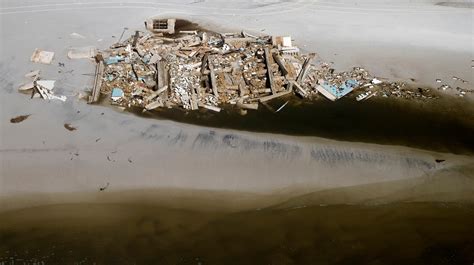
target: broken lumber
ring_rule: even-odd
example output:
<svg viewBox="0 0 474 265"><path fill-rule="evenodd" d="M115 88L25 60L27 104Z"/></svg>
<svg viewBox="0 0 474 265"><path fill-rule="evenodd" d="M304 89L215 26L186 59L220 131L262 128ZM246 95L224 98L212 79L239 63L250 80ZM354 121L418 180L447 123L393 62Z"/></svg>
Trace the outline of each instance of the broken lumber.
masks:
<svg viewBox="0 0 474 265"><path fill-rule="evenodd" d="M278 65L282 74L282 75L286 76L288 74L288 70L287 70L283 61L283 60L279 54L275 53L273 53L273 58L274 60Z"/></svg>
<svg viewBox="0 0 474 265"><path fill-rule="evenodd" d="M218 98L218 93L216 77L213 64L212 62L213 56L208 56L208 64L210 72L211 85L212 87L213 93L216 98Z"/></svg>
<svg viewBox="0 0 474 265"><path fill-rule="evenodd" d="M297 83L302 84L303 81L304 83L304 80L307 74L311 64L310 63L310 62L314 56L315 55L309 55L304 61L302 68L299 73L297 79Z"/></svg>
<svg viewBox="0 0 474 265"><path fill-rule="evenodd" d="M290 94L292 92L291 90L287 90L287 91L280 92L272 95L261 97L257 99L261 102L264 102L280 97Z"/></svg>
<svg viewBox="0 0 474 265"><path fill-rule="evenodd" d="M301 85L296 82L291 82L291 83L295 88L296 86L295 92L300 95L300 96L304 98L308 97L309 94L308 93Z"/></svg>
<svg viewBox="0 0 474 265"><path fill-rule="evenodd" d="M102 83L102 79L104 68L104 64L102 60L101 60L96 64L95 77L92 92L91 97L90 95L88 103L94 103L98 101L100 96L100 92Z"/></svg>
<svg viewBox="0 0 474 265"><path fill-rule="evenodd" d="M268 77L270 87L272 94L274 94L276 93L276 89L274 83L273 77L273 73L271 68L270 53L269 49L270 48L266 47L264 49L265 56L265 60Z"/></svg>

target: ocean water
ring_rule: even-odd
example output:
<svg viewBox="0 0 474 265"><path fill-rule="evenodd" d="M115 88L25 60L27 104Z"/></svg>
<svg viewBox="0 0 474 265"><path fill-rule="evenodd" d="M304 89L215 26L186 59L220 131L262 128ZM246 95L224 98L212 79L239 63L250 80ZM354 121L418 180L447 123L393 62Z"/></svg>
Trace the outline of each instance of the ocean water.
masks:
<svg viewBox="0 0 474 265"><path fill-rule="evenodd" d="M320 205L308 207L303 206L280 209L256 209L231 213L210 211L204 209L166 208L150 204L74 204L37 207L0 214L0 264L201 264L395 264L442 264L449 265L471 264L474 260L474 205L449 203L399 203L380 205Z"/></svg>

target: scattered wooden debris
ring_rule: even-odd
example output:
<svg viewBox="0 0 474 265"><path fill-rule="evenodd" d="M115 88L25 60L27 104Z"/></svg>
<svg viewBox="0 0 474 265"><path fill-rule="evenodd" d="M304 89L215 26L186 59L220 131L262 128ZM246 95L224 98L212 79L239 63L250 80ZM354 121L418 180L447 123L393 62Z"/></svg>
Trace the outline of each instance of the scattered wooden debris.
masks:
<svg viewBox="0 0 474 265"><path fill-rule="evenodd" d="M303 98L324 97L335 100L345 96L355 89L362 88L371 91L392 85L370 76L366 70L360 67L354 67L351 71L337 72L326 62L310 63L316 54L301 54L297 47L293 46L291 37L253 35L243 31L239 33L218 33L206 30L189 29L174 31L176 20L165 18L153 18L146 21L146 27L150 32L135 31L130 37L122 41L122 38L108 49L102 50L95 57L97 63L94 84L89 102L96 102L101 94L108 95L114 104L123 109L137 107L150 111L160 108L180 107L189 110L197 110L201 108L219 112L224 104L235 104L242 113L258 109L258 105L277 98L294 93ZM119 97L114 96L118 88L123 92ZM369 95L375 96L376 92Z"/></svg>
<svg viewBox="0 0 474 265"><path fill-rule="evenodd" d="M107 184L104 186L99 188L99 191L105 191L110 185L110 184L108 181Z"/></svg>
<svg viewBox="0 0 474 265"><path fill-rule="evenodd" d="M10 119L10 122L13 123L19 123L25 120L30 116L32 115L30 114L26 115L21 115Z"/></svg>
<svg viewBox="0 0 474 265"><path fill-rule="evenodd" d="M52 61L54 57L54 52L44 51L40 49L37 48L33 53L30 59L32 62L46 64L51 64Z"/></svg>
<svg viewBox="0 0 474 265"><path fill-rule="evenodd" d="M64 126L67 130L72 131L78 130L77 129L77 128L72 126L71 124L67 123L65 123Z"/></svg>

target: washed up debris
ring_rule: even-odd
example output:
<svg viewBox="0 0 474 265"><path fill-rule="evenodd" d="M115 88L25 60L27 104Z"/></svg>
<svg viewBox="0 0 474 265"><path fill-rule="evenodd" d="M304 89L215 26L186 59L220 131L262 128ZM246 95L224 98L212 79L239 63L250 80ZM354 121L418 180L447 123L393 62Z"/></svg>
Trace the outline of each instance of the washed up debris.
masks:
<svg viewBox="0 0 474 265"><path fill-rule="evenodd" d="M320 93L329 99L333 101L343 97L349 93L356 87L357 87L358 83L357 81L353 79L348 79L350 80L347 80L342 84L338 86L337 85L333 85L323 80L320 81L320 85L316 88Z"/></svg>
<svg viewBox="0 0 474 265"><path fill-rule="evenodd" d="M34 52L30 59L32 62L46 64L51 64L52 61L54 57L54 52L47 51L43 51L43 50L37 48Z"/></svg>
<svg viewBox="0 0 474 265"><path fill-rule="evenodd" d="M78 130L77 129L77 128L72 126L71 124L67 123L65 123L64 126L67 130L72 131Z"/></svg>
<svg viewBox="0 0 474 265"><path fill-rule="evenodd" d="M112 91L111 98L113 101L117 101L121 99L122 98L124 94L122 89L118 88L114 88Z"/></svg>
<svg viewBox="0 0 474 265"><path fill-rule="evenodd" d="M26 115L21 115L10 119L10 122L13 123L19 123L25 120L30 116L32 115L30 114Z"/></svg>
<svg viewBox="0 0 474 265"><path fill-rule="evenodd" d="M371 82L372 84L377 85L382 83L382 81L377 79L378 78L373 78Z"/></svg>
<svg viewBox="0 0 474 265"><path fill-rule="evenodd" d="M70 37L74 39L85 39L86 37L78 33L74 32L70 34Z"/></svg>
<svg viewBox="0 0 474 265"><path fill-rule="evenodd" d="M33 80L22 85L17 89L20 91L25 91L32 90L32 98L39 95L40 98L51 100L60 100L64 102L67 100L67 97L62 95L60 96L54 94L52 90L53 90L56 80L41 80L39 75L40 71L36 70L26 74L25 77L34 79Z"/></svg>
<svg viewBox="0 0 474 265"><path fill-rule="evenodd" d="M277 113L283 109L289 102L290 101L287 101L275 111Z"/></svg>
<svg viewBox="0 0 474 265"><path fill-rule="evenodd" d="M40 86L45 89L50 90L52 90L53 89L55 84L55 80L38 80L40 81L36 81L36 84Z"/></svg>
<svg viewBox="0 0 474 265"><path fill-rule="evenodd" d="M68 55L67 55L69 59L91 59L95 57L97 52L96 48L91 46L87 46L87 47L76 48L72 48L68 51Z"/></svg>
<svg viewBox="0 0 474 265"><path fill-rule="evenodd" d="M34 88L35 86L33 81L31 82L29 82L22 85L17 89L20 91L26 91Z"/></svg>
<svg viewBox="0 0 474 265"><path fill-rule="evenodd" d="M26 78L30 78L35 79L39 78L40 72L40 70L36 70L32 71L26 74L25 75Z"/></svg>
<svg viewBox="0 0 474 265"><path fill-rule="evenodd" d="M104 186L99 188L99 191L104 191L109 187L110 183L108 181L107 184Z"/></svg>
<svg viewBox="0 0 474 265"><path fill-rule="evenodd" d="M145 23L146 28L151 31L157 33L161 33L174 34L175 32L175 27L176 19L169 19L154 18L147 20Z"/></svg>
<svg viewBox="0 0 474 265"><path fill-rule="evenodd" d="M232 33L219 33L209 30L188 28L176 30L177 20L168 18L153 18L146 21L145 25L147 32L135 31L126 39L121 38L107 49L98 51L95 57L97 64L92 92L89 103L97 102L101 94L110 98L112 103L123 109L137 107L145 111L152 111L157 109L178 107L192 111L202 108L218 112L226 105L231 105L245 113L258 109L259 105L271 100L296 94L302 98L308 99L324 97L334 101L346 96L355 90L361 90L365 99L376 96L428 99L433 98L426 90L420 91L407 89L403 83L382 81L370 75L367 70L361 67L355 67L348 71L338 72L328 63L324 62L313 53L304 54L294 45L290 36L278 36L256 35L244 31Z"/></svg>
<svg viewBox="0 0 474 265"><path fill-rule="evenodd" d="M361 94L359 94L356 98L357 101L360 101L366 99L372 92L370 91L366 91L368 92L365 92Z"/></svg>
<svg viewBox="0 0 474 265"><path fill-rule="evenodd" d="M66 101L67 97L62 95L60 96L55 95L52 91L54 87L55 81L56 80L39 80L34 82L35 84L34 89L35 87L35 92L39 93L43 99L54 100L60 100L64 102Z"/></svg>

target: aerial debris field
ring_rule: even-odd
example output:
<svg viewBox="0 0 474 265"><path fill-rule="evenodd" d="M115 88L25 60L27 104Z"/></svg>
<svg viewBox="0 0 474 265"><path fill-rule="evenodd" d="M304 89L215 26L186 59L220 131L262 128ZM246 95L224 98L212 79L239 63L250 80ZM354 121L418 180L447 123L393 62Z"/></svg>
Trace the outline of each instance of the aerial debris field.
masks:
<svg viewBox="0 0 474 265"><path fill-rule="evenodd" d="M113 103L125 107L140 107L147 110L176 107L192 110L203 108L219 112L223 105L232 104L243 110L257 110L260 103L294 94L302 98L313 98L319 94L333 101L343 97L358 88L365 91L357 100L365 99L377 94L373 86L388 87L392 90L400 90L403 84L385 83L370 76L366 70L360 67L354 67L351 71L338 73L327 63L321 62L314 64L316 53L302 54L298 47L294 46L290 36L255 36L244 31L237 33L218 33L206 30L174 30L175 19L151 19L146 22L147 32L137 31L124 41L116 43L106 50L99 52L96 56L97 67L95 81L90 103L97 101L100 94L109 95Z"/></svg>
<svg viewBox="0 0 474 265"><path fill-rule="evenodd" d="M353 67L350 71L338 72L333 68L331 63L324 62L316 53L303 54L298 47L294 45L291 36L254 35L244 31L231 33L221 33L197 27L192 29L180 29L175 27L180 20L165 18L153 18L146 21L144 31L135 31L130 37L123 39L124 30L118 41L105 50L98 50L92 46L71 49L68 53L68 59L95 59L96 65L91 93L87 100L90 104L109 97L109 102L122 108L139 108L146 111L162 108L182 108L188 110L197 110L202 108L217 112L224 106L234 105L244 114L249 110L257 110L261 104L274 99L295 95L300 98L313 99L323 97L335 101L355 91L359 94L354 98L359 102L376 96L426 100L439 97L428 88L413 88L402 82L382 81L371 75L363 67ZM33 88L33 95L47 99L67 100L65 96L58 96L53 93L54 80L42 80L38 71L25 75L33 80L21 86L18 90L27 91ZM50 64L55 53L36 49L30 61ZM437 90L452 89L448 84L442 84ZM464 90L457 94L462 97L473 90Z"/></svg>

